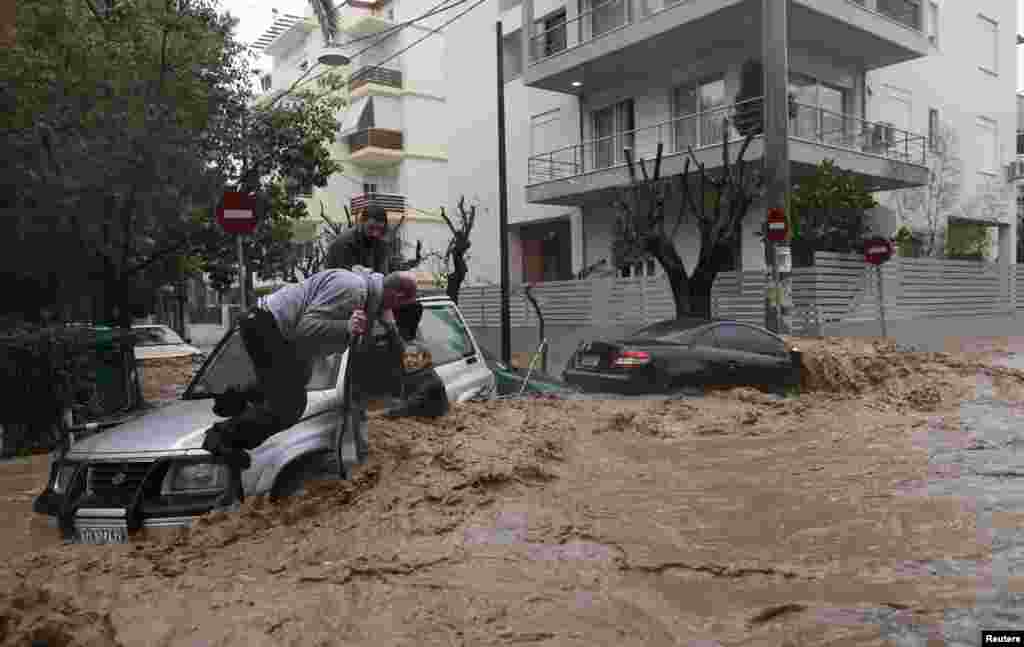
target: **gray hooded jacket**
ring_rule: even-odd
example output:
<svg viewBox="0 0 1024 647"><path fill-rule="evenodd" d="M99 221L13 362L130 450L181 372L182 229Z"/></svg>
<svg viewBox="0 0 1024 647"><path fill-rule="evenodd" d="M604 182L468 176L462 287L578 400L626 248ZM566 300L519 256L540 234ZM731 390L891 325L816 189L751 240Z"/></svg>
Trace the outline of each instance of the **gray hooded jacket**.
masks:
<svg viewBox="0 0 1024 647"><path fill-rule="evenodd" d="M380 317L383 298L383 274L335 269L320 272L299 283L287 285L261 300L261 305L273 315L285 339L293 343L300 359L306 362L329 354L344 352L349 344L348 321L354 311L365 307L370 325Z"/></svg>

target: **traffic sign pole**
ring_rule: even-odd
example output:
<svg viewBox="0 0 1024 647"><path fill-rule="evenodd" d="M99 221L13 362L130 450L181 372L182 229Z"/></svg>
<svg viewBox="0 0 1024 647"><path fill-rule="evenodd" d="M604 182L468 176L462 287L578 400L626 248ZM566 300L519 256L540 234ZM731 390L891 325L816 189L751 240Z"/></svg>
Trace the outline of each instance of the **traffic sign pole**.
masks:
<svg viewBox="0 0 1024 647"><path fill-rule="evenodd" d="M246 268L242 234L237 234L236 237L238 257L239 266L240 294L240 298L241 314L243 314L248 310L247 305L247 268Z"/></svg>

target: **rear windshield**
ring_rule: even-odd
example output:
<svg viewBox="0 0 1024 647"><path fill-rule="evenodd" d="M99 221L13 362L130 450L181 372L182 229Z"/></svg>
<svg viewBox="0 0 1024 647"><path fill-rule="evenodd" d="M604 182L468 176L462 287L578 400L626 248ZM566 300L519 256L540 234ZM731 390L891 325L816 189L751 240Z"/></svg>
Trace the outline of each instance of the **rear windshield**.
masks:
<svg viewBox="0 0 1024 647"><path fill-rule="evenodd" d="M658 322L640 329L629 335L633 338L645 339L672 340L678 340L685 333L696 329L708 323L708 321L699 319L677 319Z"/></svg>
<svg viewBox="0 0 1024 647"><path fill-rule="evenodd" d="M139 328L133 328L133 332L136 338L136 345L144 347L148 346L179 345L186 343L175 332L167 328L159 327L141 327Z"/></svg>

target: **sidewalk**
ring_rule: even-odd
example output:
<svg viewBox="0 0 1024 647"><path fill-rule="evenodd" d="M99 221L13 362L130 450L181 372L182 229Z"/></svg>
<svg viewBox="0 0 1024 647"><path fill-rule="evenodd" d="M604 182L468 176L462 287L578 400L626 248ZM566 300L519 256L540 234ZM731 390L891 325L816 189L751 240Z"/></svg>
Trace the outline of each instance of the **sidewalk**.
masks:
<svg viewBox="0 0 1024 647"><path fill-rule="evenodd" d="M929 352L978 352L986 350L1001 350L1013 352L1024 352L1024 316L1007 315L1003 316L973 316L895 320L887 322L887 335L899 344L917 347ZM881 323L876 321L841 324L830 324L825 327L825 336L881 337Z"/></svg>

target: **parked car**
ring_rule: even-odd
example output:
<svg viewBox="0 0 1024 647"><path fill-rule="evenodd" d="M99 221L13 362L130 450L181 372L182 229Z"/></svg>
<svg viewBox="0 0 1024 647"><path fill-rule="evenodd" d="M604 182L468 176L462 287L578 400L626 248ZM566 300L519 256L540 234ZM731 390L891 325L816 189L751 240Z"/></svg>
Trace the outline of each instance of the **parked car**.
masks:
<svg viewBox="0 0 1024 647"><path fill-rule="evenodd" d="M727 387L748 385L778 392L799 384L800 354L780 337L759 326L734 321L693 317L662 321L638 330L622 340L585 342L581 344L570 359L562 377L568 382L591 392L608 392L637 394L662 393L684 386Z"/></svg>
<svg viewBox="0 0 1024 647"><path fill-rule="evenodd" d="M483 347L482 351L488 366L495 375L497 394L501 396L513 396L518 394L522 391L524 395L535 397L549 397L560 398L571 397L579 392L578 388L568 384L560 379L535 369L531 372L525 369L516 369L504 363ZM527 389L522 388L525 380Z"/></svg>
<svg viewBox="0 0 1024 647"><path fill-rule="evenodd" d="M202 355L201 351L184 340L173 330L167 326L155 324L132 325L132 329L136 336L135 353L135 358L139 360L188 356L195 357Z"/></svg>
<svg viewBox="0 0 1024 647"><path fill-rule="evenodd" d="M225 489L227 474L201 447L206 430L219 418L212 412L213 398L233 385L249 383L256 376L236 328L225 335L177 402L75 443L63 458L55 460L46 490L34 501L34 511L50 516L69 538L88 543L124 543L134 530L189 526L197 516L210 511L218 494ZM242 474L245 494L287 496L301 492L307 478L324 476L331 464L333 439L346 418L339 410L348 363L348 351L319 360L307 385L308 404L301 422L274 436L251 452L252 466ZM493 396L496 381L456 305L446 297L421 297L424 308L415 341L430 354L435 369L444 382L451 403ZM384 393L370 392L372 409L386 405Z"/></svg>

